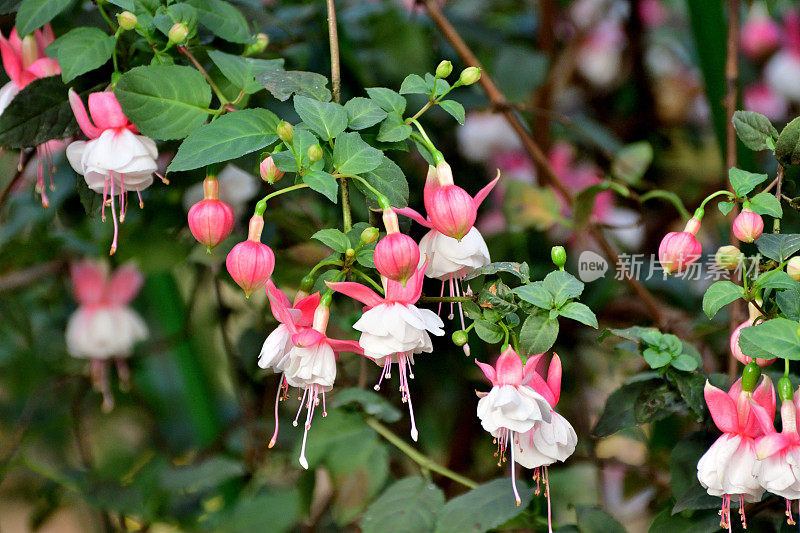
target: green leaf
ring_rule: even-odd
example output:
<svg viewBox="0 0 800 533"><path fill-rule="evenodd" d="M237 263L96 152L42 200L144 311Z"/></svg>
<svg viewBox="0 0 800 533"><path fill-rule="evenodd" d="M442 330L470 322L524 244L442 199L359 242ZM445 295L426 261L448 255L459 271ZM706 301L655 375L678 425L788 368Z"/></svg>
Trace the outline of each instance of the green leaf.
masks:
<svg viewBox="0 0 800 533"><path fill-rule="evenodd" d="M792 279L785 271L779 270L773 270L760 274L753 286L764 289L770 288L779 290L792 289L800 288L800 283Z"/></svg>
<svg viewBox="0 0 800 533"><path fill-rule="evenodd" d="M779 136L778 132L766 116L750 111L736 111L733 116L733 124L737 135L744 145L751 150L758 151L772 149Z"/></svg>
<svg viewBox="0 0 800 533"><path fill-rule="evenodd" d="M21 0L0 0L0 15L5 15L17 12L18 9L21 2Z"/></svg>
<svg viewBox="0 0 800 533"><path fill-rule="evenodd" d="M80 75L100 67L110 59L116 42L113 36L109 36L97 28L83 27L78 27L61 36L50 44L46 50L47 55L57 60L61 69L62 79L66 83Z"/></svg>
<svg viewBox="0 0 800 533"><path fill-rule="evenodd" d="M677 358L673 360L672 366L682 372L668 371L665 375L668 380L675 385L682 399L694 413L698 421L702 421L703 416L706 412L706 405L704 395L704 389L706 377L702 372L694 372L701 364L699 352L696 357L687 353L683 353ZM694 365L693 367L685 358L687 357L694 360ZM676 364L680 359L680 363Z"/></svg>
<svg viewBox="0 0 800 533"><path fill-rule="evenodd" d="M697 360L690 355L686 354L681 354L676 358L672 360L670 364L676 369L689 372L693 371L698 368L699 364Z"/></svg>
<svg viewBox="0 0 800 533"><path fill-rule="evenodd" d="M553 308L553 296L548 290L544 288L542 281L537 281L516 288L511 291L519 297L519 298L536 306L543 309L549 309Z"/></svg>
<svg viewBox="0 0 800 533"><path fill-rule="evenodd" d="M559 308L569 299L579 297L583 290L584 284L576 278L567 272L558 270L550 273L543 279L543 287L553 295L553 300L555 308Z"/></svg>
<svg viewBox="0 0 800 533"><path fill-rule="evenodd" d="M384 491L367 509L361 519L360 524L363 533L402 533L415 532L424 533L433 531L436 524L437 513L444 506L445 498L443 492L435 485L420 478L412 477L399 480Z"/></svg>
<svg viewBox="0 0 800 533"><path fill-rule="evenodd" d="M242 44L247 44L253 41L248 23L241 12L230 3L222 0L187 0L188 4L193 6L197 11L200 23L217 36L227 41Z"/></svg>
<svg viewBox="0 0 800 533"><path fill-rule="evenodd" d="M595 437L607 437L622 429L637 425L634 409L637 400L643 391L657 386L664 381L650 373L637 376L629 380L609 396L606 402L604 410L592 432Z"/></svg>
<svg viewBox="0 0 800 533"><path fill-rule="evenodd" d="M308 127L318 134L323 141L327 141L334 138L346 129L348 122L348 117L344 107L338 104L330 102L325 102L298 95L294 96L294 107L299 116Z"/></svg>
<svg viewBox="0 0 800 533"><path fill-rule="evenodd" d="M425 80L420 76L416 74L410 74L402 82L399 92L401 94L430 94L430 90Z"/></svg>
<svg viewBox="0 0 800 533"><path fill-rule="evenodd" d="M544 312L529 315L523 324L520 333L520 341L523 352L528 355L543 353L549 350L553 345L558 337L559 327L558 321L549 317L548 313Z"/></svg>
<svg viewBox="0 0 800 533"><path fill-rule="evenodd" d="M20 38L24 37L31 33L36 29L41 27L67 8L72 2L72 0L22 0L18 9L15 21L15 25Z"/></svg>
<svg viewBox="0 0 800 533"><path fill-rule="evenodd" d="M775 144L775 155L779 163L785 166L800 164L800 116L785 126L781 132Z"/></svg>
<svg viewBox="0 0 800 533"><path fill-rule="evenodd" d="M440 107L454 118L456 119L459 124L463 125L465 122L465 111L463 105L456 101L452 100L444 100L439 102Z"/></svg>
<svg viewBox="0 0 800 533"><path fill-rule="evenodd" d="M579 302L569 302L558 310L559 315L582 323L596 329L598 328L598 323L595 315L588 306Z"/></svg>
<svg viewBox="0 0 800 533"><path fill-rule="evenodd" d="M337 172L343 174L361 174L376 169L382 162L384 157L381 151L370 146L364 141L358 133L354 132L348 132L340 135L336 138L333 153L333 165Z"/></svg>
<svg viewBox="0 0 800 533"><path fill-rule="evenodd" d="M174 25L180 23L185 24L188 30L187 40L192 38L197 34L198 15L197 10L187 3L178 3L168 6L170 7L159 6L153 19L153 24L163 35L168 36L171 29Z"/></svg>
<svg viewBox="0 0 800 533"><path fill-rule="evenodd" d="M527 507L533 497L533 488L528 486L525 482L518 483L521 504L517 506L508 478L504 477L483 484L474 489L451 500L442 508L439 514L436 526L436 533L481 533L496 528L516 516Z"/></svg>
<svg viewBox="0 0 800 533"><path fill-rule="evenodd" d="M277 141L276 127L280 119L273 113L265 109L255 108L236 111L222 116L214 122L200 126L190 134L180 146L168 168L170 172L188 170L203 167L210 164L234 159L263 148Z"/></svg>
<svg viewBox="0 0 800 533"><path fill-rule="evenodd" d="M236 460L220 456L214 456L198 464L170 468L161 472L161 486L170 491L193 492L216 487L230 480L243 476L245 472L244 464Z"/></svg>
<svg viewBox="0 0 800 533"><path fill-rule="evenodd" d="M205 523L205 527L219 533L251 533L255 531L268 531L276 533L281 533L292 531L299 518L301 496L298 487L284 490L261 490L257 492L247 491L242 491L235 501L209 517L209 523Z"/></svg>
<svg viewBox="0 0 800 533"><path fill-rule="evenodd" d="M377 138L378 141L385 142L398 142L406 139L412 134L412 127L404 123L401 115L392 111L382 123L381 123Z"/></svg>
<svg viewBox="0 0 800 533"><path fill-rule="evenodd" d="M348 238L344 233L337 229L328 228L316 232L311 238L318 240L336 252L343 253L351 246Z"/></svg>
<svg viewBox="0 0 800 533"><path fill-rule="evenodd" d="M626 533L626 529L605 511L597 507L582 505L578 505L575 509L577 516L577 523L580 533Z"/></svg>
<svg viewBox="0 0 800 533"><path fill-rule="evenodd" d="M8 148L22 148L36 146L50 140L67 138L78 132L79 128L68 101L68 87L64 85L59 75L35 80L22 89L0 116L0 146ZM84 99L89 91L82 91L81 95Z"/></svg>
<svg viewBox="0 0 800 533"><path fill-rule="evenodd" d="M800 320L800 289L794 287L791 289L778 292L776 296L776 301L782 313L786 314L786 317L792 320Z"/></svg>
<svg viewBox="0 0 800 533"><path fill-rule="evenodd" d="M744 296L743 287L726 280L716 282L709 287L706 292L703 299L703 310L709 319L714 317L721 308L731 303Z"/></svg>
<svg viewBox="0 0 800 533"><path fill-rule="evenodd" d="M435 78L431 73L426 73L424 81L426 85L427 90L427 94L432 94L436 97L440 96L446 92L450 89L450 84L444 79Z"/></svg>
<svg viewBox="0 0 800 533"><path fill-rule="evenodd" d="M502 327L497 324L492 323L486 320L481 319L474 321L476 334L485 342L490 344L494 344L498 343L504 339L504 331Z"/></svg>
<svg viewBox="0 0 800 533"><path fill-rule="evenodd" d="M133 0L108 0L110 3L128 11L135 12L136 10L136 6Z"/></svg>
<svg viewBox="0 0 800 533"><path fill-rule="evenodd" d="M76 189L78 193L80 202L89 218L95 218L99 216L102 208L102 195L97 193L89 188L83 176L76 174L77 178L76 185Z"/></svg>
<svg viewBox="0 0 800 533"><path fill-rule="evenodd" d="M654 156L652 145L646 141L640 141L625 146L616 153L611 165L611 173L614 177L634 186L639 183L650 166Z"/></svg>
<svg viewBox="0 0 800 533"><path fill-rule="evenodd" d="M790 257L800 249L800 234L782 234L764 233L755 242L760 253L765 256L778 262L782 262Z"/></svg>
<svg viewBox="0 0 800 533"><path fill-rule="evenodd" d="M574 199L572 208L573 218L573 222L576 228L581 228L587 224L594 210L595 199L597 195L609 189L611 184L608 180L600 183L590 186L578 192Z"/></svg>
<svg viewBox="0 0 800 533"><path fill-rule="evenodd" d="M311 189L324 195L333 203L337 203L339 186L334 176L326 172L319 170L311 170L303 175L302 179Z"/></svg>
<svg viewBox="0 0 800 533"><path fill-rule="evenodd" d="M270 70L256 75L256 80L260 83L278 100L285 101L293 94L304 96L327 102L332 98L330 91L326 87L328 81L326 77L318 73L301 71Z"/></svg>
<svg viewBox="0 0 800 533"><path fill-rule="evenodd" d="M387 198L392 206L397 207L404 207L408 205L409 186L405 176L399 166L386 156L382 156L380 165L374 169L360 174L363 179ZM351 181L356 187L360 191L367 197L377 203L377 197L358 180Z"/></svg>
<svg viewBox="0 0 800 533"><path fill-rule="evenodd" d="M225 77L237 88L244 89L246 94L252 94L264 88L262 85L255 81L255 77L265 72L275 70L281 70L283 65L283 59L278 59L268 60L237 56L216 50L210 50L208 53L209 57L220 70Z"/></svg>
<svg viewBox="0 0 800 533"><path fill-rule="evenodd" d="M348 101L344 106L349 118L349 128L355 130L360 130L375 125L386 118L387 113L371 100L363 97L355 97Z"/></svg>
<svg viewBox="0 0 800 533"><path fill-rule="evenodd" d="M643 424L663 419L673 414L682 412L686 410L686 406L679 394L675 391L669 388L666 383L663 383L656 387L645 389L636 400L634 407L634 417L637 424Z"/></svg>
<svg viewBox="0 0 800 533"><path fill-rule="evenodd" d="M720 212L724 215L727 215L735 206L735 202L721 201L717 204L717 206Z"/></svg>
<svg viewBox="0 0 800 533"><path fill-rule="evenodd" d="M798 335L799 322L783 318L774 318L749 327L742 328L739 343L743 353L751 357L782 358L792 360L800 360L800 339Z"/></svg>
<svg viewBox="0 0 800 533"><path fill-rule="evenodd" d="M740 197L743 197L750 193L754 188L763 182L768 178L767 174L759 174L753 173L734 167L729 170L729 179L732 188L735 194Z"/></svg>
<svg viewBox="0 0 800 533"><path fill-rule="evenodd" d="M750 202L752 211L760 215L768 215L777 218L782 218L783 214L780 200L777 199L774 195L767 192L761 192L750 198Z"/></svg>
<svg viewBox="0 0 800 533"><path fill-rule="evenodd" d="M331 405L334 407L341 407L356 404L367 414L389 423L394 423L402 418L402 413L390 402L373 391L354 387L350 387L338 391Z"/></svg>
<svg viewBox="0 0 800 533"><path fill-rule="evenodd" d="M367 88L366 91L370 98L382 109L390 113L394 112L402 116L406 108L407 103L405 98L396 92L390 89L381 87L375 87L371 88Z"/></svg>
<svg viewBox="0 0 800 533"><path fill-rule="evenodd" d="M519 263L515 262L494 262L474 270L464 278L467 280L473 279L481 275L489 275L503 272L511 274L515 276L525 283L529 282L530 269L526 262Z"/></svg>
<svg viewBox="0 0 800 533"><path fill-rule="evenodd" d="M138 127L142 134L155 139L167 140L184 138L202 125L208 117L208 107L211 101L211 90L202 75L196 70L187 66L144 66L136 67L123 74L118 81L114 92L122 107L123 112Z"/></svg>
<svg viewBox="0 0 800 533"><path fill-rule="evenodd" d="M669 364L672 359L672 353L661 351L654 347L649 347L642 351L642 355L647 363L651 368L656 369L663 367Z"/></svg>

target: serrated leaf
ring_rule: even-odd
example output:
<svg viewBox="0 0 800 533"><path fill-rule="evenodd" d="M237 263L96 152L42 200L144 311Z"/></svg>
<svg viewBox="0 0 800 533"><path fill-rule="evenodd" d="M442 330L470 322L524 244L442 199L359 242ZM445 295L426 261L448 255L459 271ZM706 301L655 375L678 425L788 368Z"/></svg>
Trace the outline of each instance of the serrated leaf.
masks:
<svg viewBox="0 0 800 533"><path fill-rule="evenodd" d="M109 36L97 28L83 27L78 27L61 36L50 44L46 49L47 55L57 60L61 69L62 80L66 83L80 75L100 67L110 59L116 42L113 36Z"/></svg>
<svg viewBox="0 0 800 533"><path fill-rule="evenodd" d="M550 309L554 306L553 301L553 295L543 286L543 282L539 281L516 287L516 288L511 291L519 297L519 298L536 306L542 309Z"/></svg>
<svg viewBox="0 0 800 533"><path fill-rule="evenodd" d="M504 477L483 484L474 489L451 500L440 510L436 526L436 533L475 532L485 532L493 529L508 521L524 510L533 498L533 488L528 486L525 482L517 482L521 503L517 505L508 479Z"/></svg>
<svg viewBox="0 0 800 533"><path fill-rule="evenodd" d="M408 201L409 189L407 180L399 166L386 156L382 156L380 165L374 169L360 174L363 179L387 198L392 206L397 207L404 207L408 205ZM358 180L352 180L358 190L362 192L367 198L371 198L376 203L378 198Z"/></svg>
<svg viewBox="0 0 800 533"><path fill-rule="evenodd" d="M558 321L550 318L547 312L541 312L530 315L524 322L520 332L520 341L523 352L527 355L543 353L549 350L553 345L558 337L559 327Z"/></svg>
<svg viewBox="0 0 800 533"><path fill-rule="evenodd" d="M360 525L363 533L390 533L415 532L424 533L433 531L435 527L437 514L444 505L445 500L443 492L435 485L420 478L405 478L388 487L367 509L361 519Z"/></svg>
<svg viewBox="0 0 800 533"><path fill-rule="evenodd" d="M294 106L295 110L306 125L312 130L318 134L323 141L327 141L334 138L346 129L348 122L348 117L344 107L338 104L331 102L325 102L298 95L294 96Z"/></svg>
<svg viewBox="0 0 800 533"><path fill-rule="evenodd" d="M311 170L304 174L302 177L303 182L307 184L311 189L324 195L333 203L337 203L339 186L334 176L326 172L319 170Z"/></svg>
<svg viewBox="0 0 800 533"><path fill-rule="evenodd" d="M390 89L381 87L375 87L371 88L367 88L366 91L370 98L382 109L390 113L394 112L402 116L406 108L407 103L405 98L398 93Z"/></svg>
<svg viewBox="0 0 800 533"><path fill-rule="evenodd" d="M318 240L336 252L343 253L351 246L348 238L344 233L337 229L328 228L316 232L311 238Z"/></svg>
<svg viewBox="0 0 800 533"><path fill-rule="evenodd" d="M355 130L360 130L375 125L386 118L387 112L383 110L374 102L368 98L360 97L355 97L348 101L344 107L347 112L349 120L348 128Z"/></svg>
<svg viewBox="0 0 800 533"><path fill-rule="evenodd" d="M779 270L773 270L760 274L753 286L763 289L767 289L767 288L780 290L793 289L800 287L800 283L792 279L785 271Z"/></svg>
<svg viewBox="0 0 800 533"><path fill-rule="evenodd" d="M210 50L208 53L209 57L220 70L225 77L236 87L244 90L246 94L252 94L260 90L265 88L255 80L256 76L268 71L275 70L282 70L284 59L279 59L267 60L238 56L215 50Z"/></svg>
<svg viewBox="0 0 800 533"><path fill-rule="evenodd" d="M445 111L453 117L459 124L463 125L465 122L465 111L463 105L453 100L444 100L439 102L439 106Z"/></svg>
<svg viewBox="0 0 800 533"><path fill-rule="evenodd" d="M787 259L800 249L800 234L782 234L764 233L755 242L758 249L762 255L779 262L781 262Z"/></svg>
<svg viewBox="0 0 800 533"><path fill-rule="evenodd" d="M703 298L703 310L709 319L714 317L721 308L743 297L744 293L742 287L726 280L722 280L714 283L707 289Z"/></svg>
<svg viewBox="0 0 800 533"><path fill-rule="evenodd" d="M187 0L188 4L193 6L197 11L199 22L215 35L227 41L242 44L254 42L247 21L239 10L230 3L222 0Z"/></svg>
<svg viewBox="0 0 800 533"><path fill-rule="evenodd" d="M754 188L763 182L768 178L767 174L759 174L753 173L734 167L729 170L729 179L732 188L735 194L740 197L743 197L750 193Z"/></svg>
<svg viewBox="0 0 800 533"><path fill-rule="evenodd" d="M416 74L409 74L402 82L399 92L401 94L430 94L430 91L426 82L422 77Z"/></svg>
<svg viewBox="0 0 800 533"><path fill-rule="evenodd" d="M776 301L782 313L786 315L786 317L792 320L800 320L800 290L797 287L779 292L776 296Z"/></svg>
<svg viewBox="0 0 800 533"><path fill-rule="evenodd" d="M301 71L270 70L256 76L257 82L262 84L275 98L281 101L285 101L293 94L310 97L325 102L330 101L332 97L330 92L326 87L328 81L326 77L318 73Z"/></svg>
<svg viewBox="0 0 800 533"><path fill-rule="evenodd" d="M596 316L587 305L573 301L566 304L558 310L558 314L563 317L578 321L596 329L598 328L598 324Z"/></svg>
<svg viewBox="0 0 800 533"><path fill-rule="evenodd" d="M361 174L376 169L382 162L384 157L381 151L370 146L364 141L358 133L354 132L348 132L340 135L335 139L333 154L333 165L337 172L343 174Z"/></svg>
<svg viewBox="0 0 800 533"><path fill-rule="evenodd" d="M501 272L505 272L513 275L520 279L523 283L527 283L529 280L530 270L528 264L524 262L520 263L514 262L495 262L485 265L474 270L464 278L466 281L482 275L489 275Z"/></svg>
<svg viewBox="0 0 800 533"><path fill-rule="evenodd" d="M72 0L23 0L19 5L15 20L15 25L20 38L24 37L31 33L36 29L41 27L52 20L56 16L67 8L72 2Z"/></svg>
<svg viewBox="0 0 800 533"><path fill-rule="evenodd" d="M187 136L202 125L208 117L208 107L211 101L211 90L202 75L196 70L187 66L145 66L135 67L121 76L116 85L114 92L126 116L138 127L142 134L155 139L179 139Z"/></svg>
<svg viewBox="0 0 800 533"><path fill-rule="evenodd" d="M771 149L770 142L774 145L779 136L778 132L766 116L751 111L736 111L733 116L733 124L738 137L748 149L757 151Z"/></svg>
<svg viewBox="0 0 800 533"><path fill-rule="evenodd" d="M555 308L560 308L567 300L579 297L583 290L585 284L567 272L559 270L550 273L543 279L543 287L553 295L553 300Z"/></svg>
<svg viewBox="0 0 800 533"><path fill-rule="evenodd" d="M770 193L766 192L761 192L750 198L750 206L752 211L760 215L768 215L777 218L782 218L783 214L780 200Z"/></svg>
<svg viewBox="0 0 800 533"><path fill-rule="evenodd" d="M412 127L404 123L402 117L398 114L393 112L388 114L387 118L381 123L377 138L378 141L387 142L397 142L405 140L412 134Z"/></svg>
<svg viewBox="0 0 800 533"><path fill-rule="evenodd" d="M775 144L775 155L778 162L785 166L800 164L800 116L785 126L781 132Z"/></svg>

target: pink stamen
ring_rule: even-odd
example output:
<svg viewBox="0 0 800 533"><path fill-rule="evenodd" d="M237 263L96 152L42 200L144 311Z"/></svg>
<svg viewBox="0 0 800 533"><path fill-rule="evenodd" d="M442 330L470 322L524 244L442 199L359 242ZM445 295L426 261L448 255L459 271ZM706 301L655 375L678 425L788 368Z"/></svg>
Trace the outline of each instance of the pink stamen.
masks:
<svg viewBox="0 0 800 533"><path fill-rule="evenodd" d="M300 400L300 406L298 410L295 418L293 422L293 425L295 428L298 424L298 420L303 407L305 403L308 390L307 388L304 388L302 397Z"/></svg>
<svg viewBox="0 0 800 533"><path fill-rule="evenodd" d="M322 395L323 413L322 417L327 417L326 402L325 396L325 392L326 391L322 390L321 395Z"/></svg>
<svg viewBox="0 0 800 533"><path fill-rule="evenodd" d="M114 183L113 178L110 185L111 189L110 197L111 201L112 218L114 229L114 235L112 243L110 250L109 255L113 255L116 251L117 247L118 231L118 225L117 220L115 203L114 196L115 196Z"/></svg>
<svg viewBox="0 0 800 533"><path fill-rule="evenodd" d="M275 444L277 439L279 428L279 404L282 395L284 378L283 374L281 374L279 385L276 396L274 412L275 416L275 427L274 432L268 445L268 448L272 448Z"/></svg>
<svg viewBox="0 0 800 533"><path fill-rule="evenodd" d="M548 527L549 533L553 533L552 524L552 514L550 493L549 484L549 471L547 466L544 467L545 489L545 494L547 501L548 523Z"/></svg>
<svg viewBox="0 0 800 533"><path fill-rule="evenodd" d="M392 363L391 356L387 356L385 361L384 366L381 370L381 374L378 383L374 386L374 390L379 391L383 380L385 376L387 379L390 378L390 368Z"/></svg>
<svg viewBox="0 0 800 533"><path fill-rule="evenodd" d="M310 394L308 394L307 409L307 415L304 430L304 432L299 460L304 469L308 469L308 464L305 453L308 431L310 429L311 421L313 417L314 409L318 392L318 385L312 385L312 390Z"/></svg>
<svg viewBox="0 0 800 533"><path fill-rule="evenodd" d="M125 359L121 358L116 358L115 361L119 382L119 388L124 392L130 391L130 370L127 363Z"/></svg>
<svg viewBox="0 0 800 533"><path fill-rule="evenodd" d="M442 280L441 290L440 294L440 298L444 297L445 284L446 284L445 280ZM441 316L442 306L443 301L440 301L439 304L438 308L437 315Z"/></svg>
<svg viewBox="0 0 800 533"><path fill-rule="evenodd" d="M792 502L787 499L785 500L786 504L786 509L785 514L787 518L787 524L790 525L795 525L795 521L793 519L791 504Z"/></svg>
<svg viewBox="0 0 800 533"><path fill-rule="evenodd" d="M106 220L105 210L106 206L106 201L108 192L109 184L108 180L107 179L104 183L103 195L103 199L101 211L101 218L102 222L105 222Z"/></svg>
<svg viewBox="0 0 800 533"><path fill-rule="evenodd" d="M454 290L454 279L452 275L449 276L449 281L450 297L454 296L455 291ZM454 318L454 303L450 301L450 314L448 315L448 319L451 320Z"/></svg>
<svg viewBox="0 0 800 533"><path fill-rule="evenodd" d="M167 179L161 174L157 172L154 172L155 175L160 178L164 185L169 185L170 181Z"/></svg>
<svg viewBox="0 0 800 533"><path fill-rule="evenodd" d="M136 189L138 198L139 200L140 209L144 209L144 205L139 188L137 187Z"/></svg>
<svg viewBox="0 0 800 533"><path fill-rule="evenodd" d="M740 518L743 528L743 529L747 529L747 525L745 513L744 497L743 493L738 496L739 502L739 510Z"/></svg>
<svg viewBox="0 0 800 533"><path fill-rule="evenodd" d="M418 431L415 423L415 419L410 395L410 391L406 375L406 370L407 360L405 355L398 355L399 377L400 375L401 389L403 392L403 401L408 403L410 419L411 421L411 429L410 433L412 438L415 442L418 440Z"/></svg>

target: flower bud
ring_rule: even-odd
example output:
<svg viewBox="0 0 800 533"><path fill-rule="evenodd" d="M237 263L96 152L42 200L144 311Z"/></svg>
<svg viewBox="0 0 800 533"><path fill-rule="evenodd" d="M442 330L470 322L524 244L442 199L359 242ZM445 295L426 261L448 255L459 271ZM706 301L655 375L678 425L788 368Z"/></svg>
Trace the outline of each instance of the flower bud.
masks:
<svg viewBox="0 0 800 533"><path fill-rule="evenodd" d="M447 60L444 60L440 62L435 71L436 78L446 78L452 73L453 67L451 62Z"/></svg>
<svg viewBox="0 0 800 533"><path fill-rule="evenodd" d="M267 156L261 163L259 167L260 175L263 180L270 184L274 184L282 178L285 172L279 170L276 166L272 156Z"/></svg>
<svg viewBox="0 0 800 533"><path fill-rule="evenodd" d="M136 15L129 11L124 11L121 13L117 14L117 18L119 26L124 30L128 31L134 29L138 23L138 19Z"/></svg>
<svg viewBox="0 0 800 533"><path fill-rule="evenodd" d="M398 232L388 234L377 243L374 252L374 261L376 269L385 277L403 284L415 273L420 259L420 252L417 243L407 235Z"/></svg>
<svg viewBox="0 0 800 533"><path fill-rule="evenodd" d="M168 33L168 39L171 44L183 44L187 40L189 31L187 25L182 22L178 22L173 25L170 29Z"/></svg>
<svg viewBox="0 0 800 533"><path fill-rule="evenodd" d="M761 369L757 364L750 362L745 367L743 371L741 384L743 392L754 392L761 375Z"/></svg>
<svg viewBox="0 0 800 533"><path fill-rule="evenodd" d="M293 128L291 124L285 121L281 121L278 125L276 130L279 137L283 142L288 143L292 143L293 139Z"/></svg>
<svg viewBox="0 0 800 533"><path fill-rule="evenodd" d="M247 45L244 51L244 56L250 56L255 54L259 54L264 51L267 47L269 43L269 38L267 34L263 33L259 33L255 36L257 40L253 43Z"/></svg>
<svg viewBox="0 0 800 533"><path fill-rule="evenodd" d="M734 220L733 225L733 232L737 239L743 242L751 243L760 237L763 231L764 224L761 216L751 210L747 204Z"/></svg>
<svg viewBox="0 0 800 533"><path fill-rule="evenodd" d="M459 80L462 85L469 85L473 84L478 81L481 77L481 69L473 66L474 67L469 67L463 70L460 75Z"/></svg>
<svg viewBox="0 0 800 533"><path fill-rule="evenodd" d="M751 357L744 355L739 345L739 339L741 334L741 330L745 328L753 325L752 319L748 319L735 328L730 337L730 350L735 359L746 365L753 361ZM756 364L761 367L765 367L774 363L776 359L770 359L756 358Z"/></svg>
<svg viewBox="0 0 800 533"><path fill-rule="evenodd" d="M376 242L379 236L379 232L378 228L374 227L368 227L361 232L360 239L360 245L366 245Z"/></svg>
<svg viewBox="0 0 800 533"><path fill-rule="evenodd" d="M208 253L231 234L234 224L234 215L231 207L218 199L218 181L214 178L206 178L203 184L204 192L204 199L191 207L188 214L189 227L194 237L206 247Z"/></svg>
<svg viewBox="0 0 800 533"><path fill-rule="evenodd" d="M715 255L715 262L718 267L727 270L735 270L742 262L744 258L744 254L736 247L732 245L727 245L719 248Z"/></svg>
<svg viewBox="0 0 800 533"><path fill-rule="evenodd" d="M468 341L468 333L463 330L458 330L453 332L452 336L452 340L455 345L460 346L465 346Z"/></svg>
<svg viewBox="0 0 800 533"><path fill-rule="evenodd" d="M262 216L255 215L250 219L248 239L235 245L226 258L226 268L234 280L244 291L247 298L256 290L264 286L270 278L274 268L275 262L274 254L270 247L260 242L261 233L264 224Z"/></svg>
<svg viewBox="0 0 800 533"><path fill-rule="evenodd" d="M699 259L703 248L695 236L700 226L700 220L694 217L688 221L683 232L669 232L661 241L658 252L659 260L666 274L671 274L679 272L684 270Z"/></svg>
<svg viewBox="0 0 800 533"><path fill-rule="evenodd" d="M301 279L300 286L300 291L306 293L310 293L313 288L315 280L314 275L308 274Z"/></svg>
<svg viewBox="0 0 800 533"><path fill-rule="evenodd" d="M783 401L792 401L794 394L793 386L790 379L785 376L778 380L777 385L777 390L779 398Z"/></svg>
<svg viewBox="0 0 800 533"><path fill-rule="evenodd" d="M566 263L567 257L565 249L563 246L553 246L551 249L551 259L555 266L562 270Z"/></svg>
<svg viewBox="0 0 800 533"><path fill-rule="evenodd" d="M477 214L476 204L472 197L462 188L456 185L447 185L437 189L432 193L427 212L431 222L435 229L445 235L460 241L473 227Z"/></svg>
<svg viewBox="0 0 800 533"><path fill-rule="evenodd" d="M789 259L786 265L786 272L792 279L796 281L800 281L800 256L796 256Z"/></svg>
<svg viewBox="0 0 800 533"><path fill-rule="evenodd" d="M323 151L319 144L314 144L308 148L307 153L310 163L314 163L322 159L323 155Z"/></svg>

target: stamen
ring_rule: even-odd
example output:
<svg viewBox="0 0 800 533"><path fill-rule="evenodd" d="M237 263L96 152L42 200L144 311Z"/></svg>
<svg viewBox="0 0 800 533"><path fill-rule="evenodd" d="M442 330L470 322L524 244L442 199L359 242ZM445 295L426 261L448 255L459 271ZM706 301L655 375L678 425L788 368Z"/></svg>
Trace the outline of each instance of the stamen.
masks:
<svg viewBox="0 0 800 533"><path fill-rule="evenodd" d="M144 209L144 205L138 185L136 189L139 201L140 209Z"/></svg>
<svg viewBox="0 0 800 533"><path fill-rule="evenodd" d="M118 226L116 214L116 210L114 200L115 191L114 188L114 182L112 178L111 183L111 195L110 193L111 202L112 218L114 229L114 235L109 255L113 255L116 251L117 247L118 231Z"/></svg>
<svg viewBox="0 0 800 533"><path fill-rule="evenodd" d="M441 290L440 294L440 298L443 298L444 296L445 282L446 284L445 280L442 280ZM439 304L437 314L439 316L441 316L442 306L443 301L440 301Z"/></svg>
<svg viewBox="0 0 800 533"><path fill-rule="evenodd" d="M169 185L170 181L161 174L157 172L154 172L155 175L160 178L164 185Z"/></svg>
<svg viewBox="0 0 800 533"><path fill-rule="evenodd" d="M788 499L785 500L786 504L786 509L785 514L787 518L787 524L790 525L795 525L795 521L793 519L791 507L791 501Z"/></svg>
<svg viewBox="0 0 800 533"><path fill-rule="evenodd" d="M406 376L406 368L407 360L404 355L398 355L398 362L401 385L405 390L404 393L405 399L408 404L411 423L411 429L410 433L413 441L418 441L418 431L415 423L415 419L411 399Z"/></svg>
<svg viewBox="0 0 800 533"><path fill-rule="evenodd" d="M104 183L103 195L103 199L101 211L101 218L102 222L106 222L106 217L105 213L107 194L108 194L108 190L109 184L107 179Z"/></svg>
<svg viewBox="0 0 800 533"><path fill-rule="evenodd" d="M116 358L115 361L119 383L119 387L121 391L126 392L130 391L130 370L128 366L127 361L123 358Z"/></svg>
<svg viewBox="0 0 800 533"><path fill-rule="evenodd" d="M267 448L272 448L275 444L277 439L279 428L279 403L281 398L281 394L283 390L283 383L285 379L283 374L281 374L279 385L276 396L274 412L275 414L275 427L274 432L270 441Z"/></svg>
<svg viewBox="0 0 800 533"><path fill-rule="evenodd" d="M304 388L302 397L300 400L300 406L293 422L293 426L297 428L298 422L298 420L304 404L305 404L306 396L308 392L308 388Z"/></svg>
<svg viewBox="0 0 800 533"><path fill-rule="evenodd" d="M545 495L547 500L548 522L548 529L549 533L553 533L552 524L552 517L551 502L549 484L549 471L547 466L544 466L545 490Z"/></svg>
<svg viewBox="0 0 800 533"><path fill-rule="evenodd" d="M450 274L449 279L450 297L454 296L454 279L452 275L451 276ZM451 320L454 318L454 303L450 301L450 314L448 315L448 319Z"/></svg>
<svg viewBox="0 0 800 533"><path fill-rule="evenodd" d="M308 463L305 454L306 445L308 432L313 415L316 396L318 392L317 385L312 385L312 390L308 397L307 408L307 415L304 430L304 432L299 460L304 469L308 469ZM307 387L305 391L309 391Z"/></svg>
<svg viewBox="0 0 800 533"><path fill-rule="evenodd" d="M739 494L739 510L740 518L743 529L747 529L747 525L745 513L744 496L743 494Z"/></svg>
<svg viewBox="0 0 800 533"><path fill-rule="evenodd" d="M511 474L512 486L517 506L521 506L521 499L518 492L516 484L515 468L514 451L515 447L513 441L510 447L511 449Z"/></svg>

